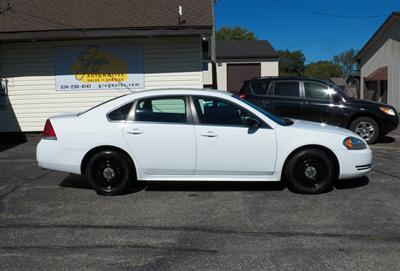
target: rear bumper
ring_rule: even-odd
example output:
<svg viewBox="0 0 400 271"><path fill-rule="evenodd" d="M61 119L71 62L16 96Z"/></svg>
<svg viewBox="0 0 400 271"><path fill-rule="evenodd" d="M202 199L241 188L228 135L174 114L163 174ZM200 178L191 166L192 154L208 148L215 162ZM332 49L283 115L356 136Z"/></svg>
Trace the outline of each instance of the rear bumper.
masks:
<svg viewBox="0 0 400 271"><path fill-rule="evenodd" d="M52 170L60 171L77 174L81 174L80 168L84 153L82 150L70 149L67 150L63 148L59 141L55 140L48 140L42 139L39 143L36 150L36 157L39 167Z"/></svg>
<svg viewBox="0 0 400 271"><path fill-rule="evenodd" d="M371 169L373 158L372 152L369 148L365 150L337 150L336 152L339 162L340 170L339 179L347 179L361 177L366 175Z"/></svg>

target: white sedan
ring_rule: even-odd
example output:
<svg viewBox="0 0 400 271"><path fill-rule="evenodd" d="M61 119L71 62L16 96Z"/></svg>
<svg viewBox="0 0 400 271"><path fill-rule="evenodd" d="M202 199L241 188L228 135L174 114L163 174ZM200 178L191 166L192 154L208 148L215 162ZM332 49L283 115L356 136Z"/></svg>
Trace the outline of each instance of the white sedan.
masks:
<svg viewBox="0 0 400 271"><path fill-rule="evenodd" d="M295 120L281 119L227 92L208 90L180 89L154 90L140 91L111 100L82 113L50 117L46 122L42 139L37 147L37 160L40 167L48 169L87 175L94 189L101 195L114 195L124 193L135 180L152 181L276 181L285 180L292 190L303 193L321 193L329 190L336 179L347 179L366 175L371 169L372 153L365 141L353 132L341 128L317 123Z"/></svg>

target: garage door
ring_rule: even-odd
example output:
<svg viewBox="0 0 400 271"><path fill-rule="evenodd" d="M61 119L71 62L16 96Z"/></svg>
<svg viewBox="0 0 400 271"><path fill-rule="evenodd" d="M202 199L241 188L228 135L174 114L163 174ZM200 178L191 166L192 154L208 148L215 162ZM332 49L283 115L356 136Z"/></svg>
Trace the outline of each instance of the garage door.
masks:
<svg viewBox="0 0 400 271"><path fill-rule="evenodd" d="M227 79L228 91L236 93L238 93L242 86L244 81L261 75L261 67L260 63L256 63L258 64L228 64L227 67Z"/></svg>

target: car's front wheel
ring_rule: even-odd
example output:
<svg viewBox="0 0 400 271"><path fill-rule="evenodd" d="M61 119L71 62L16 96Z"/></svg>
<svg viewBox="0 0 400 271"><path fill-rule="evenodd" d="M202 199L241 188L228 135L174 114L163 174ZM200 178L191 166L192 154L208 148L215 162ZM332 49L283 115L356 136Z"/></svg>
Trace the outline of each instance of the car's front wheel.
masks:
<svg viewBox="0 0 400 271"><path fill-rule="evenodd" d="M333 183L337 177L337 172L334 161L332 159L329 154L324 151L317 149L311 148L302 150L294 154L289 160L285 169L285 175L290 189L298 193L313 194L317 194L326 192L331 189Z"/></svg>
<svg viewBox="0 0 400 271"><path fill-rule="evenodd" d="M354 132L358 134L361 137L369 144L373 144L377 142L379 138L380 134L380 131L378 123L373 119L369 117L360 117L356 119L350 124L350 125L349 129Z"/></svg>
<svg viewBox="0 0 400 271"><path fill-rule="evenodd" d="M95 154L89 161L87 169L87 175L89 178L92 186L98 194L110 196L115 195L122 194L128 190L132 181L135 179L134 168L130 159L123 154L115 151L102 151Z"/></svg>

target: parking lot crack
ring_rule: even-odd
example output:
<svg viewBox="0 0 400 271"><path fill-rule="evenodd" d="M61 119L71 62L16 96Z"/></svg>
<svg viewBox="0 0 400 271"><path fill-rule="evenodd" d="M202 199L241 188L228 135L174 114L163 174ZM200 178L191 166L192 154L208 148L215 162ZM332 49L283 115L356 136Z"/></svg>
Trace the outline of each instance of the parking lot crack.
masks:
<svg viewBox="0 0 400 271"><path fill-rule="evenodd" d="M29 183L39 179L51 173L49 171L42 174L31 179L25 181L14 186L6 192L0 195L0 201L2 201L7 197L13 193L19 188Z"/></svg>
<svg viewBox="0 0 400 271"><path fill-rule="evenodd" d="M96 230L135 230L158 231L194 232L210 234L237 235L245 236L266 237L270 236L284 238L301 238L305 237L314 238L330 238L371 241L387 241L400 243L400 235L386 234L379 234L371 235L373 234L345 233L335 233L313 232L278 231L244 231L231 229L215 228L189 227L178 227L156 226L132 225L103 225L65 224L67 225L59 224L13 224L0 224L0 229L15 229L19 228L32 229L55 229Z"/></svg>
<svg viewBox="0 0 400 271"><path fill-rule="evenodd" d="M379 170L373 169L372 170L372 171L377 173L383 175L390 177L396 178L400 178L400 176L384 172Z"/></svg>
<svg viewBox="0 0 400 271"><path fill-rule="evenodd" d="M80 245L74 246L38 246L34 245L32 246L0 246L0 250L26 250L30 249L37 250L37 249L42 250L52 250L56 249L61 250L72 250L103 249L136 249L159 250L164 250L174 252L193 253L197 253L214 254L218 252L217 250L201 249L194 248L176 247L163 247L159 246L139 245L88 245L78 246Z"/></svg>

